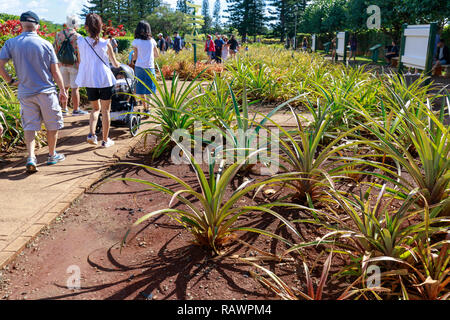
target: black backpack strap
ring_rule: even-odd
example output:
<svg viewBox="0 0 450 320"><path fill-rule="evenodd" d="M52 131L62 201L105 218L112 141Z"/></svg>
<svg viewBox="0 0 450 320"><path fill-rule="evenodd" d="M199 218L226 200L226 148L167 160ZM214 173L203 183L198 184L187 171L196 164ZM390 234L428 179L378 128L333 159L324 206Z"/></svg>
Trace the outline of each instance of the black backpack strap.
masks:
<svg viewBox="0 0 450 320"><path fill-rule="evenodd" d="M84 39L89 46L90 46L93 51L102 62L109 68L111 67L106 63L105 62L97 53L90 43L88 41L85 37Z"/></svg>
<svg viewBox="0 0 450 320"><path fill-rule="evenodd" d="M69 37L66 35L65 30L62 30L63 33L66 39L66 40L70 40L70 39L73 34L69 35Z"/></svg>

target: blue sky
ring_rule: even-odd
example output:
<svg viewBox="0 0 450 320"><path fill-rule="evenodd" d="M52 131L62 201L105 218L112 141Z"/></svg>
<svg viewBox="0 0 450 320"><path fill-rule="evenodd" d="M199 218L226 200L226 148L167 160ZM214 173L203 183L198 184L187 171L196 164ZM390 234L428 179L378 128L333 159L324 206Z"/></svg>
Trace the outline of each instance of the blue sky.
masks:
<svg viewBox="0 0 450 320"><path fill-rule="evenodd" d="M67 15L74 13L79 14L84 5L87 4L88 0L10 0L0 0L0 12L19 15L23 12L30 10L35 12L40 18L58 23L64 23ZM174 8L176 5L176 0L163 0L164 2L169 4ZM212 8L214 4L214 0L210 0L210 8ZM194 0L194 3L201 4L202 0ZM225 5L225 0L223 2Z"/></svg>

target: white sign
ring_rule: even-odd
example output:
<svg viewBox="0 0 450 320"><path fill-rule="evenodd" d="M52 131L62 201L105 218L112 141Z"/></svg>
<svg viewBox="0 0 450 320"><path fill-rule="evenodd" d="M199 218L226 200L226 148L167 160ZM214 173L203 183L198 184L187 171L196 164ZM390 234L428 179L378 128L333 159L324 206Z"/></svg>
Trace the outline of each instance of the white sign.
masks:
<svg viewBox="0 0 450 320"><path fill-rule="evenodd" d="M313 33L312 38L311 50L314 52L316 51L316 35L314 34Z"/></svg>
<svg viewBox="0 0 450 320"><path fill-rule="evenodd" d="M430 25L408 25L404 32L405 42L404 53L401 58L401 62L406 66L424 70L426 66L428 49L430 35L431 29Z"/></svg>
<svg viewBox="0 0 450 320"><path fill-rule="evenodd" d="M345 37L345 32L339 32L337 35L337 47L336 52L338 56L344 56L346 48Z"/></svg>

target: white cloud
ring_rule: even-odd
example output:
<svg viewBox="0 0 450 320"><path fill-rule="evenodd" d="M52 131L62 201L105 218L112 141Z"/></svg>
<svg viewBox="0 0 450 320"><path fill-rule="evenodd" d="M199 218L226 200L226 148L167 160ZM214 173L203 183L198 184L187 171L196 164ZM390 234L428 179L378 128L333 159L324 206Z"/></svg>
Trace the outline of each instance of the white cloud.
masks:
<svg viewBox="0 0 450 320"><path fill-rule="evenodd" d="M66 15L74 14L78 14L81 13L83 6L88 4L88 0L64 0L65 3L69 3L69 4L66 10Z"/></svg>
<svg viewBox="0 0 450 320"><path fill-rule="evenodd" d="M47 1L41 1L41 4L37 1L33 0L33 1L27 3L26 6L27 8L32 9L39 8L37 7L42 6L45 4L43 3L42 2L45 2Z"/></svg>
<svg viewBox="0 0 450 320"><path fill-rule="evenodd" d="M21 8L22 6L21 1L17 0L13 1L9 0L0 0L0 4L1 12L2 12L10 14L16 14L17 10L18 12L17 8Z"/></svg>

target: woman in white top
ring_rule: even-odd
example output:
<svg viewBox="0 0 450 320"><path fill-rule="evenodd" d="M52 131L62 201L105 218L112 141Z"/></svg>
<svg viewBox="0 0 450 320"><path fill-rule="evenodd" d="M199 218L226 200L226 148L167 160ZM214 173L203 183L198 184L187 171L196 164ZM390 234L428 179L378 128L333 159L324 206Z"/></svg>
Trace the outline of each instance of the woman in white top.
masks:
<svg viewBox="0 0 450 320"><path fill-rule="evenodd" d="M133 61L136 61L135 66L135 74L138 79L136 87L136 94L141 96L144 112L148 112L148 104L145 96L156 92L156 86L153 82L149 74L151 74L156 78L155 71L154 61L159 55L156 41L152 38L150 24L145 21L140 21L137 26L135 32L135 38L132 43L133 51Z"/></svg>
<svg viewBox="0 0 450 320"><path fill-rule="evenodd" d="M101 108L102 118L102 128L103 132L102 147L108 147L115 144L109 137L111 99L116 81L109 65L110 60L114 67L120 67L119 63L116 59L114 52L109 40L102 39L99 37L103 24L100 16L96 14L88 14L86 17L85 27L90 37L84 38L80 36L77 40L80 63L76 83L80 87L86 87L88 99L91 103L92 109L90 116L90 132L87 138L88 143L96 145L98 144L95 130Z"/></svg>

